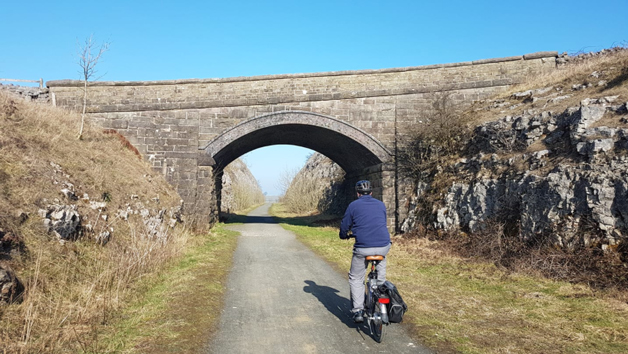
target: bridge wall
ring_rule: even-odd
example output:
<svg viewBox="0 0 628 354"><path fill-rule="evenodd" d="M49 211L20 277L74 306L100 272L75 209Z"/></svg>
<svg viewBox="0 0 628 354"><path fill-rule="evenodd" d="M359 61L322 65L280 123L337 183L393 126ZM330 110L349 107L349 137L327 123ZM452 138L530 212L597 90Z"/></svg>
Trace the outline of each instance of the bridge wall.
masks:
<svg viewBox="0 0 628 354"><path fill-rule="evenodd" d="M208 201L199 199L213 193L207 189L213 184L203 182L206 174L212 172L203 166L211 165L201 152L213 139L238 124L269 113L287 111L305 111L329 116L345 122L363 131L378 141L390 151L395 151L395 139L420 121L423 113L430 110L432 101L439 93L448 92L454 101L462 104L485 98L523 81L530 76L555 70L555 52L544 52L522 56L407 68L214 79L198 79L163 81L123 82L98 82L90 84L87 110L91 118L103 127L116 129L133 143L155 168L161 170L169 181L176 186L187 205L195 212L214 215L215 210L206 210ZM82 90L80 81L63 80L48 82L54 104L78 111L82 108ZM388 168L382 183L384 189L393 188L395 176ZM397 192L382 191L388 201L396 198L394 205L404 205Z"/></svg>

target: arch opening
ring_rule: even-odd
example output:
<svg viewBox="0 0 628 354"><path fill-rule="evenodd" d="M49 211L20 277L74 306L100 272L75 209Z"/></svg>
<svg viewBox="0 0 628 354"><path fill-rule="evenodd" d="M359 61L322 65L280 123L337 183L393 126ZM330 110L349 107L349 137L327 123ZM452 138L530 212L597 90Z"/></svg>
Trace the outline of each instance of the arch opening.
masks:
<svg viewBox="0 0 628 354"><path fill-rule="evenodd" d="M250 151L266 146L280 144L301 146L318 152L328 157L338 164L348 173L357 172L369 167L389 162L393 156L384 146L371 136L363 131L344 122L334 118L310 112L286 111L261 116L251 119L232 128L215 138L204 148L205 152L215 160L217 169L223 168L234 160Z"/></svg>
<svg viewBox="0 0 628 354"><path fill-rule="evenodd" d="M265 115L250 119L226 131L211 141L203 150L209 156L215 161L214 174L216 178L215 190L219 211L222 185L222 170L230 163L242 155L259 148L272 145L295 145L310 149L325 155L340 166L345 172L346 200L354 200L352 186L360 179L370 179L374 185L373 196L387 203L389 216L389 226L393 231L396 223L396 198L394 172L391 168L394 157L387 148L367 133L347 123L334 118L310 112L285 111Z"/></svg>

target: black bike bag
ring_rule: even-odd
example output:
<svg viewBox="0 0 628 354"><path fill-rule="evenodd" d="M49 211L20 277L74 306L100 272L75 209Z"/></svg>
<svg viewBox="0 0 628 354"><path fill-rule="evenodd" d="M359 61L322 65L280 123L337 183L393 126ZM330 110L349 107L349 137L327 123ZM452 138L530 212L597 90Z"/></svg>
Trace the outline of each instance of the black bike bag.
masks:
<svg viewBox="0 0 628 354"><path fill-rule="evenodd" d="M386 295L390 298L390 302L387 305L387 307L389 322L394 323L399 323L403 321L403 316L407 310L407 306L405 302L404 302L395 285L389 281L385 281L384 283L379 286L379 291Z"/></svg>

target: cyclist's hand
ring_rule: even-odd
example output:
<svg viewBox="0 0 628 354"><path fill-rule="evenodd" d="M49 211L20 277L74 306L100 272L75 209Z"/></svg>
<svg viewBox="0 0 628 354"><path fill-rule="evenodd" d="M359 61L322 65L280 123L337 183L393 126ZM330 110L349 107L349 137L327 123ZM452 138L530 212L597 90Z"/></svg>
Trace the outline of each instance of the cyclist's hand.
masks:
<svg viewBox="0 0 628 354"><path fill-rule="evenodd" d="M343 235L341 232L340 237L340 238L345 240L353 238L355 238L355 236L353 235L351 230L350 230L345 234Z"/></svg>

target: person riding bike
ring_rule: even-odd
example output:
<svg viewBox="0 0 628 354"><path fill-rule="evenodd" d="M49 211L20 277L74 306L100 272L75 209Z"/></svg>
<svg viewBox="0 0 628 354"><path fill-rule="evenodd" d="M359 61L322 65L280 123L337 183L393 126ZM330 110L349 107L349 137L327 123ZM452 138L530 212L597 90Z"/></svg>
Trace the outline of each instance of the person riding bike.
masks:
<svg viewBox="0 0 628 354"><path fill-rule="evenodd" d="M367 265L366 256L377 255L386 256L391 246L390 235L387 228L386 217L386 208L383 202L372 197L372 190L370 180L360 180L355 187L358 199L354 201L348 206L341 223L339 237L343 239L355 238L352 261L349 276L350 293L353 307L352 312L354 322L359 323L364 321L363 313L365 292L364 281ZM378 280L383 282L386 278L386 258L377 265Z"/></svg>

